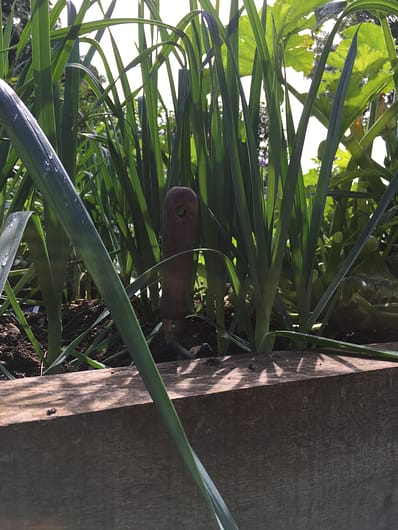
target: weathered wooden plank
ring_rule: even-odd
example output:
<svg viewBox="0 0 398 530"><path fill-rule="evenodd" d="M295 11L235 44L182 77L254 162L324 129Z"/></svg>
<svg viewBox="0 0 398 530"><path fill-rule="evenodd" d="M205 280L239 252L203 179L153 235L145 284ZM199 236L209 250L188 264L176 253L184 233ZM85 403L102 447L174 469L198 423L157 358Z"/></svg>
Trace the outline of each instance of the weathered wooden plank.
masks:
<svg viewBox="0 0 398 530"><path fill-rule="evenodd" d="M263 356L225 358L221 365L213 366L204 360L167 364L161 371L192 443L226 499L242 530L357 530L395 530L398 517L398 364L311 352L303 354L279 353L268 359ZM125 530L206 530L216 528L201 498L179 459L135 369L116 369L0 383L0 529Z"/></svg>
<svg viewBox="0 0 398 530"><path fill-rule="evenodd" d="M265 385L271 385L311 378L318 378L341 375L361 371L371 371L397 366L397 363L360 358L309 352L278 352L269 357L265 355L247 355L173 362L160 365L160 372L165 382L171 397L175 399ZM28 421L49 420L71 414L86 413L121 407L150 403L151 400L139 375L135 368L116 368L97 371L89 371L31 379L30 378L0 383L0 426Z"/></svg>

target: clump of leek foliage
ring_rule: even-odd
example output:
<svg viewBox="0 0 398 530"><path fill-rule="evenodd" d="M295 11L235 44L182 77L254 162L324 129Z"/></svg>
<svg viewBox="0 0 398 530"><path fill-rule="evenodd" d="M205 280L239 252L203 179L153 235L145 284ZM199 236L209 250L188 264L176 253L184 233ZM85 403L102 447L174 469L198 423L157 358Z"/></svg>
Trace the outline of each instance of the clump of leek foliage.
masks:
<svg viewBox="0 0 398 530"><path fill-rule="evenodd" d="M221 22L218 5L205 1L190 1L190 10L175 27L161 22L160 2L140 1L129 18L114 18L117 2L110 2L100 20L90 21L91 2L82 2L77 12L72 3L56 2L50 12L44 2L32 3L32 16L13 48L11 15L2 31L1 77L10 82L32 112L57 153L97 229L122 282L131 295L139 291L142 311L155 328L159 320L159 278L161 215L164 195L172 185L190 186L198 193L201 205L200 248L198 267L198 285L205 285L204 304L206 316L219 329L219 351L226 352L230 338L242 335L241 345L258 352L272 350L274 329L310 334L325 327L347 286L347 277L358 279L370 237L377 239L376 252L382 263L394 262L395 238L396 103L385 99L395 89L395 47L388 20L397 11L392 2L311 2L298 6L296 2L230 2L229 23ZM3 226L9 213L24 210L33 212L23 237L26 269L16 276L15 302L24 303L25 284L37 286L48 317L48 342L43 360L46 368L61 362L61 304L90 293L90 277L79 253L59 224L59 220L6 135L2 141L1 214ZM300 167L304 142L311 132L307 123L312 115L329 131L319 142L319 159L305 175ZM136 50L127 57L116 37L120 24L136 28ZM290 83L289 68L302 73L308 80L309 92L303 93ZM374 140L383 141L387 149L385 164L371 158ZM224 301L227 287L235 316L225 329ZM379 22L347 25L366 8ZM332 27L320 53L314 44L326 21ZM68 27L59 27L59 15L67 8ZM293 119L292 106L303 105L300 120ZM77 349L70 347L66 354L73 357ZM94 55L98 70L91 67ZM11 302L4 300L3 313Z"/></svg>
<svg viewBox="0 0 398 530"><path fill-rule="evenodd" d="M62 349L62 303L88 292L82 278L95 284L180 451L222 529L236 527L232 517L188 443L149 352L148 347L128 298L139 292L142 306L155 326L159 319L161 210L166 191L174 185L190 186L197 192L201 206L197 284L205 286L206 317L218 327L220 352L226 351L230 339L242 334L241 344L254 352L271 351L276 333L304 341L325 341L318 336L348 292L361 299L368 316L380 313L380 300L366 300L360 291L371 261L389 271L392 288L396 261L397 121L398 104L393 95L397 90L396 52L387 17L398 13L395 0L356 0L331 4L317 0L306 2L276 0L272 6L250 0L229 0L229 22L221 21L218 1L190 0L190 11L173 27L160 18L161 0L138 0L137 11L114 17L117 0L111 1L97 21L90 18L91 0L84 0L77 11L72 2L58 0L49 11L47 3L31 0L31 17L13 48L11 17L0 33L0 121L2 129L0 148L0 193L2 314L11 307L29 336L48 374L68 357L79 357L94 367L103 367L89 355L76 352L81 336ZM304 174L301 161L311 115L327 129L314 168ZM48 342L44 347L35 339L24 316L24 305L38 300L39 295L48 318ZM128 59L116 38L120 24L137 28L137 42ZM345 27L337 41L341 24L366 9L379 21ZM313 54L314 37L328 19L334 22L320 54ZM292 68L309 78L309 90L304 93L290 83L288 71ZM234 317L226 330L224 302L227 287ZM377 140L386 146L385 161L374 160L372 147ZM395 324L394 303L381 311ZM292 119L297 99L303 105L299 120ZM68 26L59 26L59 16L67 9ZM91 64L95 55L98 72ZM14 261L18 251L23 259Z"/></svg>

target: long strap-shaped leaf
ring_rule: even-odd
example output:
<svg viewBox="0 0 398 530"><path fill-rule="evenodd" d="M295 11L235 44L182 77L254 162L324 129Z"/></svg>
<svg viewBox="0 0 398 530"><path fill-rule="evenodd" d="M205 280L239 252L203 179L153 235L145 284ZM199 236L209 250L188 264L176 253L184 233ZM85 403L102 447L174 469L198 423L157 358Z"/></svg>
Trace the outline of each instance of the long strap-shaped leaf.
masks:
<svg viewBox="0 0 398 530"><path fill-rule="evenodd" d="M303 333L292 331L275 331L269 333L270 335L288 338L299 343L303 341L307 342L311 344L325 348L334 348L336 355L340 351L364 357L368 357L383 360L394 361L398 361L398 352L364 345L354 344L344 341L318 336L311 334Z"/></svg>
<svg viewBox="0 0 398 530"><path fill-rule="evenodd" d="M15 93L4 81L0 79L0 119L6 130L15 149L49 204L57 214L60 222L79 253L105 301L124 341L130 352L152 398L175 443L182 458L201 491L210 509L214 515L221 529L236 529L237 526L217 489L198 459L188 441L177 414L150 353L141 329L124 288L120 281L105 247L86 209L56 153L35 119Z"/></svg>

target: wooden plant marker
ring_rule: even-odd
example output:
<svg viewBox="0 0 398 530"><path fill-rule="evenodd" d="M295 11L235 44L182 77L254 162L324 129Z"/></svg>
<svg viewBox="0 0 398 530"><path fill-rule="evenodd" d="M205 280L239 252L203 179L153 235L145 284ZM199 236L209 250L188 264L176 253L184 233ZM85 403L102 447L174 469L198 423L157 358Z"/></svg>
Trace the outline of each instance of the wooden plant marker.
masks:
<svg viewBox="0 0 398 530"><path fill-rule="evenodd" d="M189 353L180 345L178 340L183 328L184 317L192 311L192 289L194 269L194 265L192 253L186 253L165 263L162 268L163 277L162 282L162 295L160 305L160 314L163 322L166 341L180 356L189 357ZM198 200L196 194L191 188L183 187L173 187L167 193L164 201L162 234L163 260L184 251L192 250L195 246L198 220Z"/></svg>

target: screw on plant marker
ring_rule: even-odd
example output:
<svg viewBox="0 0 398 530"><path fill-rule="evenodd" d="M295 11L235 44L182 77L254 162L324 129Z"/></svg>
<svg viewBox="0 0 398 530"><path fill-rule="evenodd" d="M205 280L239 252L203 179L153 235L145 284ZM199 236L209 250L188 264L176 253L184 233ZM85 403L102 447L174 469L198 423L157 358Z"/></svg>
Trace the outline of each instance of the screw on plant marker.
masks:
<svg viewBox="0 0 398 530"><path fill-rule="evenodd" d="M180 344L179 339L181 335L185 316L192 311L192 291L194 268L192 253L186 253L164 263L162 270L162 295L160 303L160 312L163 323L166 342L172 350L180 357L192 358L191 354ZM195 247L198 219L198 200L196 194L191 188L183 187L173 187L166 193L163 208L162 245L162 254L165 259L185 251L191 250Z"/></svg>

